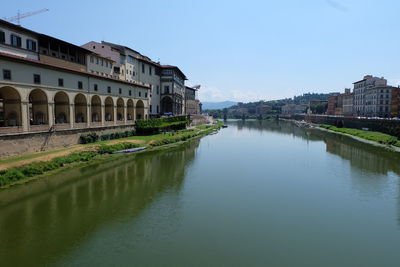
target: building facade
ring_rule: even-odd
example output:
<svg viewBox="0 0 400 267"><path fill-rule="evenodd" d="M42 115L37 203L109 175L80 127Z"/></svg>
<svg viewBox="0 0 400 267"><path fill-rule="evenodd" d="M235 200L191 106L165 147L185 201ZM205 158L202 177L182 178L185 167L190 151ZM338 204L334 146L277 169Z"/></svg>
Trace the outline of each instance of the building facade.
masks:
<svg viewBox="0 0 400 267"><path fill-rule="evenodd" d="M86 49L46 35L34 32L4 21L0 20L0 36L5 35L4 42L0 44L0 133L30 132L73 129L84 129L94 127L103 127L115 125L133 125L135 119L148 119L149 98L147 97L150 87L140 83L121 80L113 76L114 60L98 55ZM25 44L31 46L31 50L26 48ZM31 41L35 41L36 45L32 45Z"/></svg>
<svg viewBox="0 0 400 267"><path fill-rule="evenodd" d="M389 86L377 86L366 89L365 94L365 102L364 115L368 117L391 117L392 95L392 90L397 91L398 88Z"/></svg>
<svg viewBox="0 0 400 267"><path fill-rule="evenodd" d="M363 79L354 83L353 82L354 87L353 92L354 96L353 103L353 115L358 116L365 116L366 114L366 97L367 89L369 89L375 87L382 87L387 86L387 80L383 78L374 77L371 75L366 75Z"/></svg>
<svg viewBox="0 0 400 267"><path fill-rule="evenodd" d="M185 114L190 115L197 115L201 114L201 110L200 103L196 96L197 91L200 87L201 86L194 87L190 87L186 86L185 89Z"/></svg>

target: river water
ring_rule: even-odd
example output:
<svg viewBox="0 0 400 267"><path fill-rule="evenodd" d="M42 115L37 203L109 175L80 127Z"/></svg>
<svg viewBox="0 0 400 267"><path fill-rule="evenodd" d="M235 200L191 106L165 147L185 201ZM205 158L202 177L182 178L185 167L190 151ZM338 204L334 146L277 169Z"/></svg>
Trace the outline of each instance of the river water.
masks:
<svg viewBox="0 0 400 267"><path fill-rule="evenodd" d="M400 266L400 155L344 137L316 130L302 129L287 122L230 121L228 128L215 135L196 140L168 151L152 152L121 157L105 163L89 165L0 192L0 266L313 266Z"/></svg>

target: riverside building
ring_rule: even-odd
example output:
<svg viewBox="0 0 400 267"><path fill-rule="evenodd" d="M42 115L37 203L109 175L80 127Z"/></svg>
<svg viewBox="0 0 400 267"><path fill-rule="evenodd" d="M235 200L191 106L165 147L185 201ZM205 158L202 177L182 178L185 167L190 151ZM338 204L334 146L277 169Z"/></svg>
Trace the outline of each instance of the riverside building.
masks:
<svg viewBox="0 0 400 267"><path fill-rule="evenodd" d="M148 57L143 55L135 50L125 46L104 41L100 42L92 41L81 46L93 52L112 59L115 63L113 73L123 80L139 83L150 87L148 96L149 100L149 115L153 117L157 117L161 115L171 114L176 115L189 114L193 111L186 112L185 97L186 90L185 83L187 79L185 75L177 66L167 65L163 65L158 62L154 62Z"/></svg>
<svg viewBox="0 0 400 267"><path fill-rule="evenodd" d="M149 93L152 86L135 80L121 79L116 70L121 66L121 62L110 56L99 54L79 46L0 20L0 134L60 130L85 129L114 126L118 125L133 126L135 119L147 119L149 115L149 108L150 102Z"/></svg>
<svg viewBox="0 0 400 267"><path fill-rule="evenodd" d="M374 77L371 75L366 75L363 79L354 83L353 82L354 87L353 92L354 96L353 103L353 115L358 116L365 116L366 114L366 99L367 89L369 89L375 87L383 87L387 86L387 80L382 77L383 78ZM368 112L370 112L369 110L368 108Z"/></svg>

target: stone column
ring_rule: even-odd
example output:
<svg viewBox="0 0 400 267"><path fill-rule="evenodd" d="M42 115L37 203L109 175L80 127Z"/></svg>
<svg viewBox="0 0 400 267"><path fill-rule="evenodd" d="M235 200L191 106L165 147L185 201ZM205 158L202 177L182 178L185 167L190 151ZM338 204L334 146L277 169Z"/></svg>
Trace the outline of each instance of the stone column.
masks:
<svg viewBox="0 0 400 267"><path fill-rule="evenodd" d="M49 128L53 127L55 123L54 108L54 103L49 102L48 105L48 122Z"/></svg>
<svg viewBox="0 0 400 267"><path fill-rule="evenodd" d="M125 104L124 106L124 124L127 124L127 108L128 108Z"/></svg>
<svg viewBox="0 0 400 267"><path fill-rule="evenodd" d="M21 102L21 123L23 132L27 132L28 131L29 121L29 117L28 112L29 112L28 108L28 104L30 104L26 101L22 101L24 102Z"/></svg>
<svg viewBox="0 0 400 267"><path fill-rule="evenodd" d="M74 128L74 123L75 117L74 119L75 115L74 117L75 109L75 105L71 103L69 108L70 118L70 127L71 129Z"/></svg>
<svg viewBox="0 0 400 267"><path fill-rule="evenodd" d="M116 125L117 123L117 106L115 103L114 107L114 111L113 109L114 115L114 123L112 124Z"/></svg>
<svg viewBox="0 0 400 267"><path fill-rule="evenodd" d="M86 110L87 114L87 123L86 121L87 127L90 127L91 123L91 105L89 104L87 104L87 112Z"/></svg>
<svg viewBox="0 0 400 267"><path fill-rule="evenodd" d="M101 123L103 127L105 124L105 105L101 105Z"/></svg>

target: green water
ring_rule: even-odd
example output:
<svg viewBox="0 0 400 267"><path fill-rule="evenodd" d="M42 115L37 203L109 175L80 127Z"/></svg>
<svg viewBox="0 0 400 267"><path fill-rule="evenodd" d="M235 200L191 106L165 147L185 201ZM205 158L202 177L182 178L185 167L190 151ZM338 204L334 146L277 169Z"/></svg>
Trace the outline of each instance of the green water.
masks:
<svg viewBox="0 0 400 267"><path fill-rule="evenodd" d="M127 156L103 164L91 165L0 192L0 266L309 266L400 266L400 155L354 141L349 138L314 130L300 129L289 123L281 122L232 121L220 134L206 137L171 150Z"/></svg>

